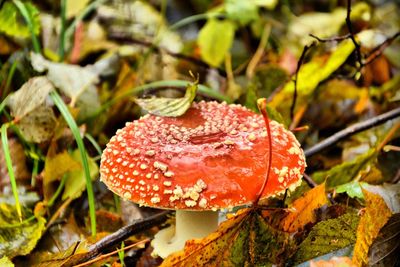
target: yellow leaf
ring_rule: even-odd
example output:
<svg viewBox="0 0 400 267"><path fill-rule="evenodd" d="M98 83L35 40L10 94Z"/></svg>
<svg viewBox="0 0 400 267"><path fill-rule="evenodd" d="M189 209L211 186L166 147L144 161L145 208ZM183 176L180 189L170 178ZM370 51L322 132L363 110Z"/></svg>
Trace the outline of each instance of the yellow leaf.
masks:
<svg viewBox="0 0 400 267"><path fill-rule="evenodd" d="M283 219L282 224L282 230L289 232L293 232L297 231L302 228L309 223L315 222L316 218L315 217L314 210L328 203L325 190L325 183L320 185L305 193L304 196L294 201L291 207L294 211L290 213Z"/></svg>
<svg viewBox="0 0 400 267"><path fill-rule="evenodd" d="M362 216L359 223L357 231L357 238L354 250L353 262L358 266L365 266L368 262L368 252L370 247L382 228L390 218L393 215L383 198L382 198L377 194L372 193L366 190L363 190L364 195L366 200L366 207L365 212Z"/></svg>
<svg viewBox="0 0 400 267"><path fill-rule="evenodd" d="M61 178L62 175L68 172L81 170L81 166L79 162L75 160L69 155L67 151L63 151L62 153L57 154L53 157L46 157L44 175L44 183L46 184Z"/></svg>

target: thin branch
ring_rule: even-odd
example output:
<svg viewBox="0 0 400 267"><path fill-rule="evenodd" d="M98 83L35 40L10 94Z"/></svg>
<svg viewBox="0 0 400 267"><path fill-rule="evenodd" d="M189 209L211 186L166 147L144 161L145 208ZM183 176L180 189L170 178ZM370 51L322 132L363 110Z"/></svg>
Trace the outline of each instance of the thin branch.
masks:
<svg viewBox="0 0 400 267"><path fill-rule="evenodd" d="M363 66L361 50L361 47L359 43L355 40L355 36L352 25L351 20L351 0L347 0L347 9L346 24L350 35L349 37L352 41L355 47L355 52L356 60L359 64L358 69L361 69Z"/></svg>
<svg viewBox="0 0 400 267"><path fill-rule="evenodd" d="M302 65L306 54L309 49L317 43L314 42L312 43L304 46L302 53L297 63L297 65L294 82L294 90L293 99L290 110L290 116L292 122L294 117L294 112L296 104L297 98L297 88L298 74Z"/></svg>
<svg viewBox="0 0 400 267"><path fill-rule="evenodd" d="M192 63L198 66L206 69L210 69L214 68L207 63L197 58L196 58L186 55L179 53L174 52L161 47L159 47L150 42L145 41L136 39L122 34L115 33L113 34L109 34L108 38L116 40L120 42L122 42L134 44L142 46L152 48L155 52L159 53L162 51L169 55L179 59L187 61ZM226 77L227 74L226 74L225 70L219 68L215 68L221 76Z"/></svg>
<svg viewBox="0 0 400 267"><path fill-rule="evenodd" d="M391 45L392 42L400 36L400 32L398 32L391 37L387 39L382 43L376 47L368 54L366 59L363 64L364 64L364 66L369 64L373 62L376 59L383 54L383 52L387 47Z"/></svg>
<svg viewBox="0 0 400 267"><path fill-rule="evenodd" d="M90 265L96 262L110 257L122 251L124 251L130 249L139 245L144 244L150 241L150 239L145 239L120 249L116 249L116 250L106 254L104 254L98 257L88 261L74 266L75 267L81 267Z"/></svg>
<svg viewBox="0 0 400 267"><path fill-rule="evenodd" d="M137 220L131 224L124 227L100 240L89 247L89 251L82 257L74 261L69 262L67 266L74 266L88 261L100 255L104 251L117 245L132 235L140 233L152 227L160 224L164 222L167 218L171 211L164 211L149 217L143 219Z"/></svg>
<svg viewBox="0 0 400 267"><path fill-rule="evenodd" d="M317 186L318 185L310 176L305 173L303 173L303 180L307 183L310 188L313 188Z"/></svg>
<svg viewBox="0 0 400 267"><path fill-rule="evenodd" d="M313 38L322 43L329 42L337 42L345 40L351 37L351 34L347 34L342 36L333 37L329 38L321 38L315 35L310 33L309 36Z"/></svg>
<svg viewBox="0 0 400 267"><path fill-rule="evenodd" d="M317 153L338 142L350 136L360 132L382 124L387 121L395 118L400 116L400 107L392 110L372 118L355 124L336 133L328 138L305 150L305 157L309 157Z"/></svg>

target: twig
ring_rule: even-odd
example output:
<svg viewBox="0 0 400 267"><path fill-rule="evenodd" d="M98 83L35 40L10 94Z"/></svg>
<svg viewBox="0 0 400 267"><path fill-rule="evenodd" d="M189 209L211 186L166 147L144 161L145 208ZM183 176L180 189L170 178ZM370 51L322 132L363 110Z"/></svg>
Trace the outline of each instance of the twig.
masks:
<svg viewBox="0 0 400 267"><path fill-rule="evenodd" d="M362 60L361 47L359 43L355 40L355 37L351 21L351 0L347 0L347 9L346 24L350 35L349 37L352 41L355 47L355 52L356 60L359 64L358 69L360 70L364 65Z"/></svg>
<svg viewBox="0 0 400 267"><path fill-rule="evenodd" d="M387 121L395 118L400 116L400 107L399 107L392 110L372 118L355 124L336 133L328 138L305 150L305 157L309 157L317 153L338 142L348 137L357 133L371 128L381 124Z"/></svg>
<svg viewBox="0 0 400 267"><path fill-rule="evenodd" d="M368 54L366 59L363 64L364 64L364 66L369 64L371 63L382 54L385 49L397 38L400 36L400 32L398 32L391 37L387 39L382 43L376 47Z"/></svg>
<svg viewBox="0 0 400 267"><path fill-rule="evenodd" d="M75 267L81 267L89 265L94 263L95 262L105 259L111 256L120 252L134 247L139 245L144 244L150 241L150 239L145 239L120 249L116 249L116 250L106 254L102 255L101 256L85 262L74 266Z"/></svg>
<svg viewBox="0 0 400 267"><path fill-rule="evenodd" d="M150 42L140 40L120 34L115 33L113 34L109 34L108 38L116 40L122 42L134 44L146 47L150 47L155 52L159 53L162 51L169 55L174 57L180 59L190 62L198 66L207 69L215 68L205 62L199 59L186 55L179 53L174 52L161 47L159 47ZM226 77L226 73L224 69L217 68L216 69L221 76Z"/></svg>
<svg viewBox="0 0 400 267"><path fill-rule="evenodd" d="M99 255L105 250L119 244L126 239L131 236L135 234L139 233L152 227L160 224L164 222L167 218L171 211L164 211L144 219L137 220L131 224L126 226L111 234L105 237L89 247L89 251L82 257L81 257L75 261L69 262L67 266L74 266L88 261L94 258Z"/></svg>
<svg viewBox="0 0 400 267"><path fill-rule="evenodd" d="M342 36L340 36L329 38L321 38L315 35L310 33L309 36L315 39L320 42L324 43L325 42L337 42L345 40L351 37L351 34L347 34Z"/></svg>
<svg viewBox="0 0 400 267"><path fill-rule="evenodd" d="M296 104L297 98L297 86L298 74L303 63L306 53L310 48L316 44L314 41L313 43L304 46L302 53L297 63L297 65L294 82L294 88L293 99L290 110L290 116L292 122L294 118L294 112Z"/></svg>
<svg viewBox="0 0 400 267"><path fill-rule="evenodd" d="M310 176L305 173L303 173L303 180L307 183L310 188L313 188L317 186L317 184Z"/></svg>

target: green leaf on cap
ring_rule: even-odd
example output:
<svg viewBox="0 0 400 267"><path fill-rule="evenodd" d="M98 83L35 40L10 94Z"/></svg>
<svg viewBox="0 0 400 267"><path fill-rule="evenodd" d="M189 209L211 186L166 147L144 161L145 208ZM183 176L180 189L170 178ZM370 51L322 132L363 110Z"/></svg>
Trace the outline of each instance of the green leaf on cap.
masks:
<svg viewBox="0 0 400 267"><path fill-rule="evenodd" d="M198 86L198 82L196 80L194 83L190 83L187 88L185 94L182 98L155 98L155 97L148 99L144 99L136 98L135 101L140 107L148 112L148 113L159 116L172 117L177 117L182 115L188 110L196 95L197 90Z"/></svg>

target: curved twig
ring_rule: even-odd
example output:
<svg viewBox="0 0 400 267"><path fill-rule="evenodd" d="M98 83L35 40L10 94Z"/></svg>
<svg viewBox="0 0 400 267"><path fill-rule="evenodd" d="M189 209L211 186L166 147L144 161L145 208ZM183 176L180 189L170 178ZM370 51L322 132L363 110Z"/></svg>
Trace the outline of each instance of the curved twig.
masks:
<svg viewBox="0 0 400 267"><path fill-rule="evenodd" d="M355 124L340 131L336 133L328 138L305 150L305 156L308 157L313 155L340 141L348 137L357 133L371 128L381 124L387 121L395 118L400 116L400 107L392 110L372 118Z"/></svg>

